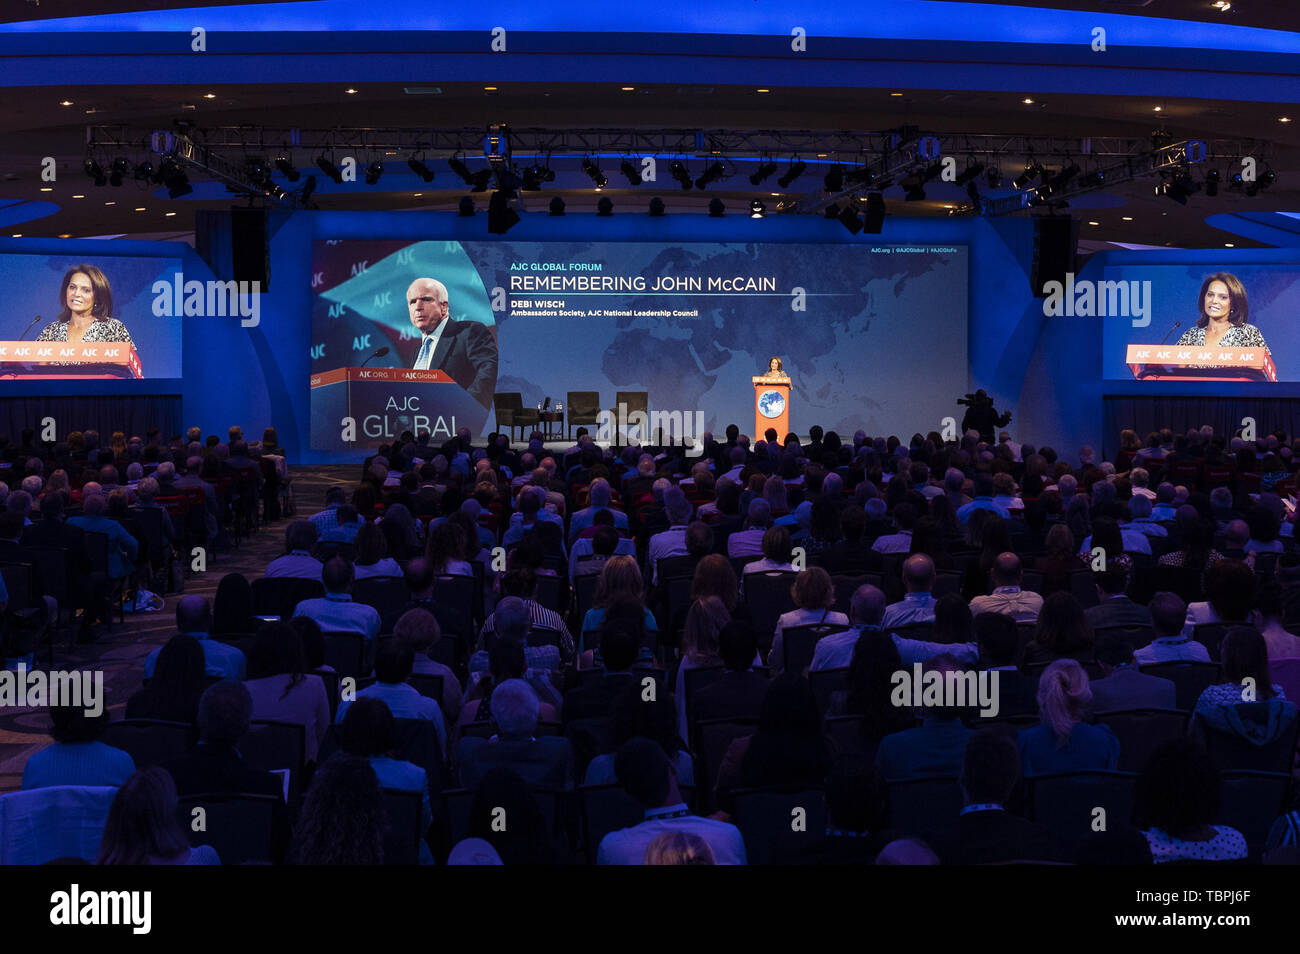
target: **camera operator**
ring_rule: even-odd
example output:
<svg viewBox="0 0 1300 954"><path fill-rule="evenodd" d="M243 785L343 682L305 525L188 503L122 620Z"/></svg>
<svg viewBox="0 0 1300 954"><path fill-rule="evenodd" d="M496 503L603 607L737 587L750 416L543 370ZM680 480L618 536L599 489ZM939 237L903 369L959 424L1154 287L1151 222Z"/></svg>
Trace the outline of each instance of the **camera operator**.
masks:
<svg viewBox="0 0 1300 954"><path fill-rule="evenodd" d="M994 408L993 401L984 390L980 389L972 395L968 394L964 399L959 399L957 404L968 405L961 425L963 433L972 430L978 431L981 441L992 444L996 428L1004 427L1011 421L1011 412L1005 412L999 415Z"/></svg>

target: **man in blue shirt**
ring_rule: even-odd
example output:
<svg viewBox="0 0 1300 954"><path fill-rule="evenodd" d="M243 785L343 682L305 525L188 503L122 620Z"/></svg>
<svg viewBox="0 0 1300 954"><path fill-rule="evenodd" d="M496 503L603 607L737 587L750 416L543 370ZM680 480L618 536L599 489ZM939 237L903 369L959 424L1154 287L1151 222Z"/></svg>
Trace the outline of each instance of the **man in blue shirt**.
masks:
<svg viewBox="0 0 1300 954"><path fill-rule="evenodd" d="M958 521L962 524L966 524L975 510L988 510L996 513L1005 519L1010 517L1010 511L994 502L993 495L993 483L991 475L981 472L975 474L972 480L973 488L973 500L957 509L956 514Z"/></svg>
<svg viewBox="0 0 1300 954"><path fill-rule="evenodd" d="M108 574L111 580L124 579L132 573L138 553L138 541L119 523L106 516L107 498L97 492L86 497L83 502L83 515L70 518L68 523L88 533L101 533L108 536Z"/></svg>
<svg viewBox="0 0 1300 954"><path fill-rule="evenodd" d="M324 632L350 632L362 634L368 641L377 638L381 627L381 618L375 607L352 602L351 591L354 574L351 562L345 558L336 556L325 563L322 573L322 579L326 592L325 597L301 600L293 613L294 617L304 616L315 620Z"/></svg>
<svg viewBox="0 0 1300 954"><path fill-rule="evenodd" d="M210 638L212 623L212 610L210 601L204 596L188 595L181 598L176 607L176 624L178 633L191 636L197 640L204 653L206 675L228 679L244 680L246 671L246 660L244 654L237 648ZM144 669L144 678L151 679L161 647L153 650L146 658Z"/></svg>
<svg viewBox="0 0 1300 954"><path fill-rule="evenodd" d="M433 722L442 752L446 752L446 727L438 701L424 696L405 682L413 670L414 654L410 645L399 639L386 640L376 653L375 666L376 683L356 693L356 698L376 699L385 703L395 719L425 719ZM353 699L342 699L339 704L335 721L341 724Z"/></svg>
<svg viewBox="0 0 1300 954"><path fill-rule="evenodd" d="M364 522L355 507L350 504L342 504L336 511L336 525L321 532L320 541L353 544L360 529Z"/></svg>
<svg viewBox="0 0 1300 954"><path fill-rule="evenodd" d="M342 486L332 486L326 492L325 500L327 508L309 517L310 521L316 526L319 534L323 534L328 531L334 529L338 524L338 511L341 506L347 503L347 492Z"/></svg>
<svg viewBox="0 0 1300 954"><path fill-rule="evenodd" d="M277 578L288 577L320 580L322 576L322 563L311 554L319 535L316 525L305 519L298 519L291 522L286 528L286 553L269 564L264 574L264 578Z"/></svg>
<svg viewBox="0 0 1300 954"><path fill-rule="evenodd" d="M973 732L960 721L961 711L955 707L939 706L925 710L922 726L887 735L880 741L876 756L876 766L882 777L888 781L933 777L958 777L961 771L967 742ZM942 655L934 658L925 666L924 673L938 672L943 679L948 672L964 672L964 668L951 656Z"/></svg>

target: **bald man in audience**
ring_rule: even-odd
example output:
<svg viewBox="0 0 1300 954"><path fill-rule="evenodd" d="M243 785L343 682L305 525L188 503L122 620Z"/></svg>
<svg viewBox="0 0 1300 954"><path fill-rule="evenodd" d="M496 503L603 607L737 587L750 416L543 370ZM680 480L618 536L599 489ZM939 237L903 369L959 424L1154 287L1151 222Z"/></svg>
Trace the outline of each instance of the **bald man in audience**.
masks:
<svg viewBox="0 0 1300 954"><path fill-rule="evenodd" d="M863 632L878 632L886 607L886 595L878 588L869 584L864 584L856 589L850 601L850 629L843 632L830 634L817 641L810 671L845 668L850 665L856 645Z"/></svg>
<svg viewBox="0 0 1300 954"><path fill-rule="evenodd" d="M902 600L886 607L880 626L885 630L913 623L934 621L934 599L932 593L936 577L934 561L926 554L914 554L904 561L902 573L906 594Z"/></svg>
<svg viewBox="0 0 1300 954"><path fill-rule="evenodd" d="M993 613L1010 615L1018 622L1035 622L1043 604L1043 598L1037 593L1021 589L1022 565L1019 557L1014 552L1003 552L996 557L990 571L990 576L994 588L990 595L977 596L969 602L972 614Z"/></svg>

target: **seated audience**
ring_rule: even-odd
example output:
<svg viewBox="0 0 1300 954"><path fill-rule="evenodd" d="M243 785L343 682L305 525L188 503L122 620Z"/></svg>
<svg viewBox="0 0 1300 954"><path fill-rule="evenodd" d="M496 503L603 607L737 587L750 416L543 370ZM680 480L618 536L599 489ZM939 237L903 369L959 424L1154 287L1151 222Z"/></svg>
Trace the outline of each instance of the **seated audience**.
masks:
<svg viewBox="0 0 1300 954"><path fill-rule="evenodd" d="M1249 855L1246 839L1235 829L1213 823L1219 818L1222 802L1222 780L1219 770L1199 743L1188 739L1176 739L1164 743L1154 752L1138 777L1134 794L1134 819L1145 834L1155 863L1198 861L1205 862L1243 860Z"/></svg>
<svg viewBox="0 0 1300 954"><path fill-rule="evenodd" d="M384 534L376 524L368 523L359 529L356 538L356 557L354 565L354 576L357 580L371 578L401 578L403 570L396 559L389 555L387 542Z"/></svg>
<svg viewBox="0 0 1300 954"><path fill-rule="evenodd" d="M1210 662L1210 655L1204 645L1184 635L1188 607L1178 595L1167 592L1160 592L1153 595L1149 605L1150 618L1154 637L1149 645L1136 650L1135 657L1139 665L1149 665L1162 662L1191 661Z"/></svg>
<svg viewBox="0 0 1300 954"><path fill-rule="evenodd" d="M395 638L382 642L375 654L376 682L356 693L356 699L376 699L384 702L394 719L425 719L433 722L441 750L446 751L446 730L439 702L422 695L405 681L411 675L414 658L413 650L408 643ZM343 698L338 705L335 722L342 722L352 702Z"/></svg>
<svg viewBox="0 0 1300 954"><path fill-rule="evenodd" d="M191 847L189 837L177 817L178 796L172 777L162 767L154 766L136 772L124 782L114 798L104 830L96 863L100 865L219 865L221 861L215 849L208 845Z"/></svg>
<svg viewBox="0 0 1300 954"><path fill-rule="evenodd" d="M1020 558L1014 552L1003 552L996 557L990 572L993 589L990 595L978 596L970 601L971 614L992 613L1011 615L1017 622L1034 622L1043 604L1043 597L1037 593L1021 589L1022 571Z"/></svg>
<svg viewBox="0 0 1300 954"><path fill-rule="evenodd" d="M430 652L441 640L441 632L437 620L429 611L417 608L405 612L398 620L393 631L393 638L411 648L413 655L412 674L425 675L440 675L443 679L443 689L440 703L447 722L456 719L461 711L462 691L459 678L449 666L431 657Z"/></svg>
<svg viewBox="0 0 1300 954"><path fill-rule="evenodd" d="M315 761L319 746L330 724L329 702L325 687L320 677L306 674L306 663L301 638L287 623L263 623L257 632L249 662L248 679L244 682L253 700L252 719L260 721L280 721L301 724L305 729L305 757L308 762Z"/></svg>
<svg viewBox="0 0 1300 954"><path fill-rule="evenodd" d="M903 729L881 739L875 755L875 766L887 782L930 777L957 777L960 773L966 745L972 731L961 722L962 711L954 706L926 706L921 712L922 723L919 727ZM948 673L962 673L966 668L951 656L939 655L925 664L924 673L936 672L946 679Z"/></svg>
<svg viewBox="0 0 1300 954"><path fill-rule="evenodd" d="M206 598L198 595L185 595L176 604L176 626L178 634L191 637L199 643L204 661L204 669L207 676L240 680L244 678L247 660L239 649L211 637L213 626L212 606ZM154 650L146 658L144 666L144 679L150 679L160 650Z"/></svg>
<svg viewBox="0 0 1300 954"><path fill-rule="evenodd" d="M62 705L50 707L52 744L34 753L28 758L22 776L23 790L61 786L122 786L135 771L134 761L128 753L99 741L108 719L107 713L88 714L83 705Z"/></svg>
<svg viewBox="0 0 1300 954"><path fill-rule="evenodd" d="M197 716L199 700L207 685L209 675L205 672L204 653L200 642L188 634L177 634L150 657L158 664L155 672L150 666L146 674L149 683L129 699L126 708L126 718L155 719L193 724Z"/></svg>
<svg viewBox="0 0 1300 954"><path fill-rule="evenodd" d="M267 578L287 577L322 580L322 564L311 553L319 538L318 524L312 520L298 519L288 524L285 531L285 555L279 557L269 563L263 576Z"/></svg>
<svg viewBox="0 0 1300 954"><path fill-rule="evenodd" d="M870 584L864 584L856 589L850 600L849 629L841 633L833 633L823 637L817 641L810 670L815 671L830 669L846 668L850 665L857 642L864 633L880 631L880 622L885 610L885 595L880 589Z"/></svg>
<svg viewBox="0 0 1300 954"><path fill-rule="evenodd" d="M1023 664L1047 663L1059 659L1067 658L1089 663L1093 657L1093 633L1084 610L1073 596L1063 591L1051 595L1045 601L1039 615L1033 640L1024 649Z"/></svg>
<svg viewBox="0 0 1300 954"><path fill-rule="evenodd" d="M887 605L880 627L887 631L896 627L918 622L934 621L934 599L932 593L936 576L933 560L923 554L912 554L903 563L902 576L906 594L903 600Z"/></svg>
<svg viewBox="0 0 1300 954"><path fill-rule="evenodd" d="M495 688L489 703L497 733L489 738L467 737L460 740L455 754L462 786L474 788L485 773L494 768L509 768L531 785L551 789L572 789L574 781L574 751L568 739L557 736L535 736L541 707L537 694L526 681L510 678Z"/></svg>
<svg viewBox="0 0 1300 954"><path fill-rule="evenodd" d="M1176 688L1173 682L1161 677L1144 674L1139 671L1131 641L1122 634L1110 632L1098 636L1095 648L1096 659L1104 677L1092 681L1090 686L1093 695L1091 711L1098 714L1119 710L1149 708L1176 709Z"/></svg>
<svg viewBox="0 0 1300 954"><path fill-rule="evenodd" d="M1270 661L1286 658L1300 658L1300 638L1286 629L1284 625L1285 612L1282 587L1276 583L1269 583L1259 588L1252 613L1253 623L1265 640Z"/></svg>
<svg viewBox="0 0 1300 954"><path fill-rule="evenodd" d="M377 774L366 759L340 752L325 760L316 770L294 829L288 860L291 865L329 866L379 865L383 863L383 834L384 814L381 787Z"/></svg>
<svg viewBox="0 0 1300 954"><path fill-rule="evenodd" d="M351 593L354 578L352 563L344 557L336 556L328 560L324 566L321 577L326 592L324 597L300 600L292 615L311 618L319 624L323 632L347 632L360 634L368 641L374 640L379 634L382 622L379 613L374 607L353 601Z"/></svg>
<svg viewBox="0 0 1300 954"><path fill-rule="evenodd" d="M831 610L835 600L835 590L829 575L823 568L814 566L798 573L789 593L797 608L778 617L771 649L768 658L768 666L774 675L780 673L784 666L784 650L783 631L790 628L816 624L847 627L851 624L848 616Z"/></svg>

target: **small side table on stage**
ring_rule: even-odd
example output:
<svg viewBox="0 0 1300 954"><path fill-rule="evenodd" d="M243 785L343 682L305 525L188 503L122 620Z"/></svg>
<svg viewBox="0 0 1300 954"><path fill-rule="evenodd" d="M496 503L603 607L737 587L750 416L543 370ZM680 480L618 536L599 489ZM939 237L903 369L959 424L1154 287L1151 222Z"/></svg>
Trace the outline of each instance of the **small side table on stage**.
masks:
<svg viewBox="0 0 1300 954"><path fill-rule="evenodd" d="M539 421L543 427L543 436L545 440L550 440L554 437L558 437L563 435L564 411L541 411L539 414ZM557 434L552 434L552 425L559 425Z"/></svg>

